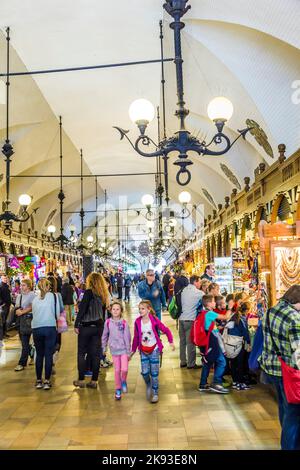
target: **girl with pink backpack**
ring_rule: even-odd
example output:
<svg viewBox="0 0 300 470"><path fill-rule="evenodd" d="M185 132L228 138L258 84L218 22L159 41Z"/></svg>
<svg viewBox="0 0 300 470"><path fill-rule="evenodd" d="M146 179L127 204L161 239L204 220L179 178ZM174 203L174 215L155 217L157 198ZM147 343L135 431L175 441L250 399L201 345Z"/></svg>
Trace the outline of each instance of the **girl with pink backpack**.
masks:
<svg viewBox="0 0 300 470"><path fill-rule="evenodd" d="M127 385L128 363L131 350L131 336L128 324L125 319L122 318L123 312L123 305L119 302L113 302L111 306L111 318L106 320L102 337L102 348L104 354L109 344L114 366L115 378L115 399L120 400L122 396L122 392L126 394L128 390Z"/></svg>

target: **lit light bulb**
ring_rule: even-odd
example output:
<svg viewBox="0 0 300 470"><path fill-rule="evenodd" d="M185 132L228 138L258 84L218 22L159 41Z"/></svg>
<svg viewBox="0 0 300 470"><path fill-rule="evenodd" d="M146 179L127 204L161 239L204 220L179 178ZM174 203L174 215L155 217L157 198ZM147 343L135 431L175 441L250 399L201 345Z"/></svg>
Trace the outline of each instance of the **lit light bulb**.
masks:
<svg viewBox="0 0 300 470"><path fill-rule="evenodd" d="M20 194L19 200L19 204L22 206L29 206L31 202L31 198L30 196L26 194L22 194L21 196Z"/></svg>
<svg viewBox="0 0 300 470"><path fill-rule="evenodd" d="M56 232L56 227L53 225L49 225L47 230L48 230L49 233L52 234Z"/></svg>
<svg viewBox="0 0 300 470"><path fill-rule="evenodd" d="M92 243L94 240L93 235L92 237L91 235L87 237L87 241L88 243Z"/></svg>
<svg viewBox="0 0 300 470"><path fill-rule="evenodd" d="M106 243L104 242L102 242L100 246L102 247L100 248L105 248L106 247Z"/></svg>
<svg viewBox="0 0 300 470"><path fill-rule="evenodd" d="M151 102L145 99L137 99L130 105L129 110L129 116L132 122L135 123L143 123L146 125L152 121L154 119L155 115L155 111L154 107Z"/></svg>
<svg viewBox="0 0 300 470"><path fill-rule="evenodd" d="M71 224L69 228L70 230L70 232L75 232L76 230L76 226L72 224Z"/></svg>
<svg viewBox="0 0 300 470"><path fill-rule="evenodd" d="M154 221L147 221L146 224L147 228L151 229L154 228L155 224Z"/></svg>
<svg viewBox="0 0 300 470"><path fill-rule="evenodd" d="M227 121L232 117L233 113L233 106L231 102L231 101L224 97L216 97L210 102L208 106L207 111L209 118L213 121Z"/></svg>
<svg viewBox="0 0 300 470"><path fill-rule="evenodd" d="M152 205L154 201L154 199L152 195L150 194L146 194L142 197L141 201L143 205L147 207L148 206L152 206Z"/></svg>
<svg viewBox="0 0 300 470"><path fill-rule="evenodd" d="M183 191L179 194L178 198L180 203L183 204L188 204L191 200L191 194L187 191Z"/></svg>

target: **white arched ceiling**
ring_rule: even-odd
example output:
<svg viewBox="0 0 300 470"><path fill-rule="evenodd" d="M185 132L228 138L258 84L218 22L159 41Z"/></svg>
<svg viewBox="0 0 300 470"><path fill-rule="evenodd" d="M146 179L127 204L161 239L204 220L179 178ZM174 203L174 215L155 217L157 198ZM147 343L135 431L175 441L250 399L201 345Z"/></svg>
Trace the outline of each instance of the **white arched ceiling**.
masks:
<svg viewBox="0 0 300 470"><path fill-rule="evenodd" d="M186 122L191 133L210 140L216 130L206 114L207 104L215 95L226 95L234 104L234 114L225 130L233 140L238 135L236 130L246 127L246 119L254 119L267 134L274 153L273 160L249 133L246 142L241 140L223 157L200 157L192 154L192 181L186 189L176 183L176 168L172 164L174 156L169 159L169 193L174 202L183 188L191 192L194 204L203 204L206 214L215 208L202 192L203 187L211 194L216 204L224 204L224 197L230 194L234 186L221 170L220 164L225 164L235 174L242 188L244 176L250 176L253 182L254 169L263 161L270 165L277 159L277 144L286 143L288 156L300 146L300 107L292 103L292 82L300 78L300 4L297 0L190 0L191 8L183 20L186 24L182 37L186 107L191 110ZM129 129L132 139L138 135L128 116L128 107L135 98L144 97L150 99L155 106L161 102L160 63L89 71L11 78L11 135L15 152L12 167L12 174L59 174L58 128L57 115L63 115L64 141L64 166L68 173L79 173L80 163L78 149L84 148L85 171L97 174L155 172L155 159L139 157L124 138L121 142L114 125ZM158 21L164 17L165 57L174 57L173 33L169 28L170 17L162 10L164 0L139 0L106 2L79 0L44 0L43 5L37 0L11 0L2 6L0 24L3 31L8 24L11 28L11 70L16 71L115 63L160 58ZM120 202L139 207L142 194L154 192L154 175L98 178L100 203L103 197L103 190L107 189L110 204L117 208ZM34 197L34 207L40 207L38 226L42 228L50 212L57 206L58 180L14 178L12 182L12 197L26 191ZM178 122L174 114L177 102L174 63L165 63L167 132L169 136L178 129ZM75 178L64 181L66 195L65 210L74 211L80 210L79 180ZM93 178L85 181L84 207L87 212L95 207ZM5 35L0 35L0 68L5 72ZM0 136L4 139L5 107L0 103ZM149 127L150 136L157 141L157 124L155 120ZM79 215L75 214L65 218L67 224L74 223L79 226ZM86 213L85 224L95 224L95 214ZM144 222L133 213L128 219ZM115 217L112 213L108 220L112 224ZM2 198L4 180L1 185Z"/></svg>

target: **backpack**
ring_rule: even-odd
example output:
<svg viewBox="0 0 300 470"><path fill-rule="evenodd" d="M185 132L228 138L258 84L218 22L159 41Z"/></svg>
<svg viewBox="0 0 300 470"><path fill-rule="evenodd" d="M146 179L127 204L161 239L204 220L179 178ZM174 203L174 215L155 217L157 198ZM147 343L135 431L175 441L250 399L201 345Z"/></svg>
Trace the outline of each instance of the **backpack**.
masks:
<svg viewBox="0 0 300 470"><path fill-rule="evenodd" d="M254 337L253 343L252 350L250 354L248 362L249 368L252 371L257 372L260 368L259 357L261 356L263 349L263 344L264 338L263 331L263 327L261 322L260 321Z"/></svg>
<svg viewBox="0 0 300 470"><path fill-rule="evenodd" d="M168 310L172 319L176 320L178 319L180 315L178 307L176 300L176 296L174 295L172 298L170 304L169 302Z"/></svg>
<svg viewBox="0 0 300 470"><path fill-rule="evenodd" d="M103 309L101 298L98 296L93 294L93 296L90 301L89 304L88 309L83 319L83 323L102 321L104 320Z"/></svg>
<svg viewBox="0 0 300 470"><path fill-rule="evenodd" d="M206 313L208 312L202 311L197 317L194 321L191 330L190 339L193 344L201 348L203 348L204 354L207 354L210 337L212 331L214 327L214 322L212 322L210 326L208 331L205 330L205 321Z"/></svg>

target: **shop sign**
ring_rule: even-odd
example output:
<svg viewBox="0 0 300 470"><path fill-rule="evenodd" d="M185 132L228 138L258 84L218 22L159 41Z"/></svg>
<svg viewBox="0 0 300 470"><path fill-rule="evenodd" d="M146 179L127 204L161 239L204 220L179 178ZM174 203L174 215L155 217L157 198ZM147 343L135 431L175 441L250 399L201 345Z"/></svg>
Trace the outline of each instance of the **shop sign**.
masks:
<svg viewBox="0 0 300 470"><path fill-rule="evenodd" d="M219 284L222 291L226 290L227 293L233 293L233 266L231 257L218 257L214 259L215 271L215 282Z"/></svg>

